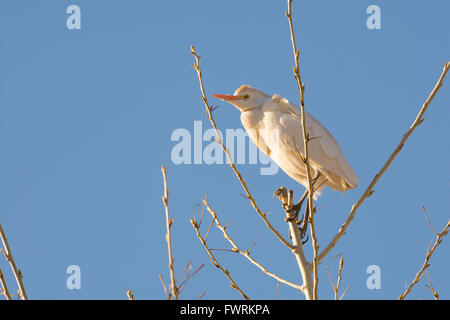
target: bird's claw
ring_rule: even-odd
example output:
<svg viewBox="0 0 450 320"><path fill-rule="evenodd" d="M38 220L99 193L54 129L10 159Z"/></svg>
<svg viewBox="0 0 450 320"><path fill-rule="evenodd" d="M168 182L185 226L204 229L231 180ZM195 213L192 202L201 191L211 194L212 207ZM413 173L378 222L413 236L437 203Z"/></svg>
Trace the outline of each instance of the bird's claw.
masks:
<svg viewBox="0 0 450 320"><path fill-rule="evenodd" d="M307 234L307 226L308 222L306 221L302 221L302 225L299 228L301 235L302 240ZM309 239L305 240L305 243L307 240Z"/></svg>
<svg viewBox="0 0 450 320"><path fill-rule="evenodd" d="M306 235L307 236L306 240L302 240L302 244L303 246L306 242L307 244L308 239L309 241L309 237L310 236ZM305 235L303 234L302 233L301 239L303 239Z"/></svg>
<svg viewBox="0 0 450 320"><path fill-rule="evenodd" d="M301 209L303 202L302 200L297 203L298 204L293 205L291 209L288 209L284 208L284 209L289 215L290 216L285 218L285 222L290 222L294 221L298 224L300 224L303 220L304 215L302 214L301 218L299 219L298 219ZM293 214L290 213L294 212L293 213Z"/></svg>
<svg viewBox="0 0 450 320"><path fill-rule="evenodd" d="M287 208L287 191L285 187L280 187L275 191L274 195L282 202L282 206L286 213L285 222L294 222L299 225L299 229L301 233L301 239L305 239L307 228L307 215L302 215L300 219L298 219L303 203L307 196L308 192L306 191L302 196L298 203L297 203L290 208ZM309 238L308 237L301 243L303 244L307 242Z"/></svg>
<svg viewBox="0 0 450 320"><path fill-rule="evenodd" d="M299 211L297 210L296 210L295 206L291 206L293 207L289 209L287 208L283 205L283 208L287 214L285 218L285 222L294 222L298 223L298 221L297 219L299 215Z"/></svg>

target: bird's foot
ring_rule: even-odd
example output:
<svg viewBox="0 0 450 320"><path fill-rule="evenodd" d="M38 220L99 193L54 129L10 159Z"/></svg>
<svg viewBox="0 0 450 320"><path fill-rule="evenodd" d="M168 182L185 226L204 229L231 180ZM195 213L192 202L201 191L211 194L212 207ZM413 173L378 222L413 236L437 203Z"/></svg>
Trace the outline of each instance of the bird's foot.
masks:
<svg viewBox="0 0 450 320"><path fill-rule="evenodd" d="M288 192L286 188L285 187L281 187L276 190L274 194L282 203L283 210L286 212L285 222L292 222L294 221L297 222L298 217L299 213L298 206L294 205L289 206L288 203Z"/></svg>
<svg viewBox="0 0 450 320"><path fill-rule="evenodd" d="M301 239L304 239L305 236L307 236L307 233L309 218L309 203L307 202L305 210L305 214L303 215L302 219L299 224L300 224L299 228L301 235ZM307 240L302 241L302 244L306 243L308 241L308 237L305 239Z"/></svg>
<svg viewBox="0 0 450 320"><path fill-rule="evenodd" d="M296 210L293 205L293 207L290 209L284 208L284 209L287 214L287 216L285 218L285 222L294 222L298 223L298 219L297 221L299 215L299 211Z"/></svg>
<svg viewBox="0 0 450 320"><path fill-rule="evenodd" d="M298 224L300 224L301 223L303 219L303 214L302 217L299 219L298 219L302 204L303 203L298 203L295 205L293 205L291 209L288 209L284 208L284 209L288 215L285 218L285 222L295 222Z"/></svg>
<svg viewBox="0 0 450 320"><path fill-rule="evenodd" d="M301 210L303 204L308 194L308 193L306 190L298 202L294 205L293 204L293 209L295 212L296 217L298 217ZM303 214L301 219L297 221L297 224L299 224L303 222L304 218Z"/></svg>
<svg viewBox="0 0 450 320"><path fill-rule="evenodd" d="M306 240L303 240L303 239L305 235L303 233L301 238L302 240L302 244L303 246L306 242L307 244L308 239L309 241L309 237L310 236L306 235Z"/></svg>
<svg viewBox="0 0 450 320"><path fill-rule="evenodd" d="M287 214L287 215L285 218L285 222L295 222L298 226L303 220L303 214L299 220L299 214L302 206L302 202L300 202L292 206L292 208L288 209L289 208L284 208L284 209Z"/></svg>
<svg viewBox="0 0 450 320"><path fill-rule="evenodd" d="M296 222L297 225L299 225L299 229L301 233L301 239L303 240L306 236L306 240L302 241L302 244L306 243L308 240L307 232L308 216L309 210L308 201L306 207L305 214L298 219L303 204L307 197L308 193L306 190L298 202L289 208L288 205L288 192L285 187L281 187L276 190L274 194L282 203L283 210L286 212L285 222ZM291 235L289 232L289 236L291 239Z"/></svg>

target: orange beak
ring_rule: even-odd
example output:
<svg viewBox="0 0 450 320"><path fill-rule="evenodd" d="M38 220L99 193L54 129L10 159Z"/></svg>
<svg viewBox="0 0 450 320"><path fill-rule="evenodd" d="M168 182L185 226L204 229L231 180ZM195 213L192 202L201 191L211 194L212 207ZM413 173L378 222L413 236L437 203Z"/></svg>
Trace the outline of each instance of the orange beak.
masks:
<svg viewBox="0 0 450 320"><path fill-rule="evenodd" d="M214 94L212 96L219 99L227 101L233 101L240 100L244 99L243 96L236 95L238 96L232 95Z"/></svg>

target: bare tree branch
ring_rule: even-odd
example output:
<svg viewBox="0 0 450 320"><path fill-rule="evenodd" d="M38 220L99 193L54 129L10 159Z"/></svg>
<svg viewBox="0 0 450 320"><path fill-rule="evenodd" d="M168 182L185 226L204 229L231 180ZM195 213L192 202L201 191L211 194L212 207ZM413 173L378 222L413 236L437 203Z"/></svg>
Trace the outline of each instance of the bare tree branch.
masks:
<svg viewBox="0 0 450 320"><path fill-rule="evenodd" d="M166 168L163 165L161 169L162 170L164 185L164 194L162 198L163 203L165 208L166 226L167 231L166 235L166 239L168 248L169 264L169 268L171 281L170 292L173 297L178 301L179 295L179 290L176 283L174 272L174 262L172 250L171 237L171 228L173 221L173 219L169 217L168 198L169 192L167 188Z"/></svg>
<svg viewBox="0 0 450 320"><path fill-rule="evenodd" d="M222 231L224 237L232 245L233 251L240 254L246 258L254 265L258 267L262 272L271 277L272 277L278 281L294 288L303 292L303 286L295 284L286 280L271 272L268 269L252 258L247 250L245 251L241 250L234 241L229 235L227 231L225 226L221 225L217 215L212 209L209 204L205 198L203 201L207 210L211 215L218 229Z"/></svg>
<svg viewBox="0 0 450 320"><path fill-rule="evenodd" d="M340 286L340 285L342 278L342 272L344 261L343 257L341 257L339 267L338 274L338 278L335 291L335 300L338 300L338 294Z"/></svg>
<svg viewBox="0 0 450 320"><path fill-rule="evenodd" d="M7 300L11 300L11 296L8 289L7 284L5 280L1 268L0 271L0 283L2 286L2 291L1 293L5 296Z"/></svg>
<svg viewBox="0 0 450 320"><path fill-rule="evenodd" d="M339 299L340 300L342 300L345 295L349 289L350 287L350 285L348 286L347 287L344 291Z"/></svg>
<svg viewBox="0 0 450 320"><path fill-rule="evenodd" d="M419 282L422 277L423 277L425 273L424 273L429 267L430 266L429 261L435 250L440 244L442 241L443 237L447 235L449 231L450 225L450 220L449 220L444 228L441 232L436 235L436 239L434 245L430 248L427 251L426 257L424 262L422 266L409 286L407 286L404 292L400 295L398 299L401 300L405 299L417 282Z"/></svg>
<svg viewBox="0 0 450 320"><path fill-rule="evenodd" d="M315 228L314 220L313 193L311 169L309 161L309 147L308 149L309 134L306 129L305 105L304 102L304 93L305 85L302 83L299 64L299 50L297 49L293 24L292 15L292 0L288 0L288 11L285 13L288 19L289 23L292 44L295 61L294 74L299 92L300 97L301 125L304 147L304 154L302 158L306 168L306 172L308 196L308 210L309 208L308 221L310 224L312 243L314 255L313 260L313 271L314 277L313 300L318 300L318 266L319 262L318 257L318 245Z"/></svg>
<svg viewBox="0 0 450 320"><path fill-rule="evenodd" d="M198 267L191 273L192 266L193 266L191 262L189 262L185 273L185 277L183 281L179 286L179 290L180 294L181 292L188 281L194 277L204 266L204 264L203 264ZM184 272L182 272L181 276Z"/></svg>
<svg viewBox="0 0 450 320"><path fill-rule="evenodd" d="M228 270L222 267L213 254L211 250L206 243L206 240L202 237L200 232L198 223L192 219L190 221L195 231L198 238L204 247L209 256L210 259L213 265L223 272L224 274L228 279L230 283L230 286L241 294L244 299L249 300L251 299L240 289L240 288L232 278Z"/></svg>
<svg viewBox="0 0 450 320"><path fill-rule="evenodd" d="M276 191L276 195L278 199L282 202L282 206L286 213L286 221L288 222L290 235L291 235L293 243L293 247L292 252L296 258L303 281L303 292L307 300L313 299L313 282L311 264L307 260L304 253L302 242L301 233L296 222L291 218L291 214L293 210L293 191L290 189L288 193L285 187L281 187Z"/></svg>
<svg viewBox="0 0 450 320"><path fill-rule="evenodd" d="M427 222L427 223L434 234L437 236L438 234L437 232L432 225L429 220L428 217L427 213L423 205L422 208L422 209L424 213L425 218Z"/></svg>
<svg viewBox="0 0 450 320"><path fill-rule="evenodd" d="M344 261L342 257L341 257L339 265L338 276L337 282L336 285L334 284L329 271L328 266L326 268L334 294L335 298L335 300L339 300L339 294L338 296L341 281L342 279L342 273L343 265ZM342 296L345 294L345 291L344 294Z"/></svg>
<svg viewBox="0 0 450 320"><path fill-rule="evenodd" d="M1 222L0 225L0 236L3 244L4 250L3 252L6 258L10 265L16 279L19 289L19 296L24 300L28 300L28 299L23 282L23 276L21 272L17 267L15 262L10 248L8 242L6 235L2 227Z"/></svg>
<svg viewBox="0 0 450 320"><path fill-rule="evenodd" d="M423 116L435 96L441 87L444 80L450 68L450 62L445 64L441 75L434 88L426 101L423 105L416 118L408 130L403 136L400 142L381 169L375 176L358 201L353 205L347 218L337 233L323 251L319 255L319 262L329 253L339 240L345 233L348 227L352 221L358 209L366 199L372 195L374 191L374 187L379 180L389 167L395 158L400 152L415 129L424 121Z"/></svg>
<svg viewBox="0 0 450 320"><path fill-rule="evenodd" d="M171 293L168 292L167 287L165 284L163 277L162 273L161 275L160 273L159 277L163 288L167 298L169 301L171 298Z"/></svg>
<svg viewBox="0 0 450 320"><path fill-rule="evenodd" d="M277 283L275 295L275 301L277 298L279 287L280 282L278 280Z"/></svg>
<svg viewBox="0 0 450 320"><path fill-rule="evenodd" d="M425 285L425 287L427 287L432 293L435 300L439 300L439 296L438 292L434 289L431 279L430 272L428 269L427 272L429 285Z"/></svg>

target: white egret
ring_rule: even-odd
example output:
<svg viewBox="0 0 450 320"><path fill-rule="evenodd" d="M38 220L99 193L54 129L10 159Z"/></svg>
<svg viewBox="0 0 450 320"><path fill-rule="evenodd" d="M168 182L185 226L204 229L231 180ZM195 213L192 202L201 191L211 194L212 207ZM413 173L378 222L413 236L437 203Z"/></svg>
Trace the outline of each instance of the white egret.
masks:
<svg viewBox="0 0 450 320"><path fill-rule="evenodd" d="M280 166L286 174L307 188L306 166L300 155L304 155L304 146L299 107L289 103L286 99L282 98L277 94L272 97L248 85L242 85L231 95L215 94L214 97L221 99L230 103L241 111L241 121L249 136L256 146ZM315 195L319 194L325 186L341 192L358 187L358 178L350 165L347 161L337 142L327 129L309 114L305 112L306 131L310 138L308 145L309 159L312 177L316 178L314 184ZM305 193L302 198L306 197Z"/></svg>

